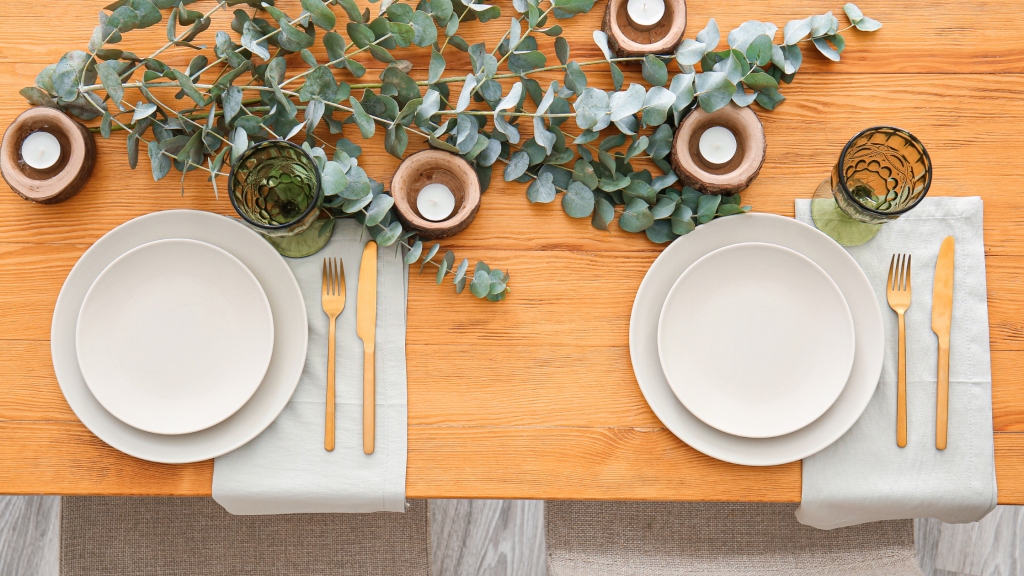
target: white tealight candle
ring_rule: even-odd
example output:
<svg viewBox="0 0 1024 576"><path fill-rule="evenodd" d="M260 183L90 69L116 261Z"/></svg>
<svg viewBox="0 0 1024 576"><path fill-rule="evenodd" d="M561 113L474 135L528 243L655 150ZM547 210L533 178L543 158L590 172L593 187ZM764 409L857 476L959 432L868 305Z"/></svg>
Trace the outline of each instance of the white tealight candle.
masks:
<svg viewBox="0 0 1024 576"><path fill-rule="evenodd" d="M627 5L627 14L634 28L641 30L649 30L656 26L662 19L665 13L665 5L664 0L628 0Z"/></svg>
<svg viewBox="0 0 1024 576"><path fill-rule="evenodd" d="M432 221L440 221L445 219L450 216L454 209L455 205L455 199L454 195L448 187L439 183L431 183L421 189L417 197L417 207L420 214L426 219Z"/></svg>
<svg viewBox="0 0 1024 576"><path fill-rule="evenodd" d="M702 157L711 164L716 165L721 165L726 163L733 158L737 150L737 142L733 132L722 126L714 126L704 131L700 138L699 145L699 150Z"/></svg>
<svg viewBox="0 0 1024 576"><path fill-rule="evenodd" d="M61 149L59 141L51 133L43 131L38 131L28 135L23 142L21 150L21 154L26 164L35 169L45 169L54 165L60 157Z"/></svg>

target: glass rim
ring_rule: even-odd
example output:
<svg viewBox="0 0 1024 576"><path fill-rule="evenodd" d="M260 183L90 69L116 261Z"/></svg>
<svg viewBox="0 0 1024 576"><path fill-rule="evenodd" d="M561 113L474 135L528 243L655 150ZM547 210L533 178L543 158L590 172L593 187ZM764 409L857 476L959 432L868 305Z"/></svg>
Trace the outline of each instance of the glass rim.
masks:
<svg viewBox="0 0 1024 576"><path fill-rule="evenodd" d="M850 139L843 148L838 159L838 171L840 188L847 199L866 212L882 217L886 216L901 215L914 208L926 197L933 179L933 165L927 150L921 141L909 131L898 127L887 125L880 125L863 129ZM920 148L929 169L929 176L921 195L910 205L902 209L894 211L881 211L866 206L857 200L848 187L842 165L846 155L854 141L867 133L881 130L893 130L905 135Z"/></svg>
<svg viewBox="0 0 1024 576"><path fill-rule="evenodd" d="M260 142L247 149L232 165L229 174L228 189L229 199L236 212L247 223L255 227L266 230L279 230L286 229L304 220L315 210L319 210L320 206L316 200L322 196L322 185L320 171L314 159L299 145L283 139L268 139ZM233 192L235 172L239 164L255 151L262 147L281 145L295 149L308 159L314 170L316 178L316 191L313 201L300 216L286 223L271 225L262 224L254 221L239 208Z"/></svg>

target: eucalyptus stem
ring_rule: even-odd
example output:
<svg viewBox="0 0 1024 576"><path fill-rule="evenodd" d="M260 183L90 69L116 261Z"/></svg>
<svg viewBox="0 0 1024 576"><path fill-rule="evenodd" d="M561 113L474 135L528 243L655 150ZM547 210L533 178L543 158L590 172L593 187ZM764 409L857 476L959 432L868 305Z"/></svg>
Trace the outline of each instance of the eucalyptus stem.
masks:
<svg viewBox="0 0 1024 576"><path fill-rule="evenodd" d="M187 35L188 30L176 36L174 42L169 42L145 59L152 59L159 55L164 51L173 46L175 42L179 41ZM203 18L207 18L217 11L227 5L227 0L223 0L208 12L201 17ZM121 75L121 78L130 78L133 73L144 65L139 63L125 73Z"/></svg>
<svg viewBox="0 0 1024 576"><path fill-rule="evenodd" d="M156 181L176 168L184 175L195 168L207 172L215 190L227 154L236 155L263 138L297 137L305 130L303 147L317 163L331 218L359 217L381 246L403 245L420 255L423 245L394 215L394 199L357 164L361 151L345 138L333 147L315 132L324 119L334 134L342 123L354 122L365 139L384 128L384 150L401 160L412 137L421 137L472 162L485 191L497 166L507 181L529 182L527 195L531 202L550 202L562 194L561 207L571 218L590 218L595 228L606 230L618 213L618 228L664 244L717 217L745 212L737 196L706 195L686 186L671 188L677 181L663 160L672 143L672 129L698 100L709 113L733 102L743 107L756 102L769 111L786 99L779 91L779 81L791 82L803 59L798 42L808 42L833 61L845 44L836 17L829 13L789 22L783 44L773 44L775 25L750 19L737 30L742 50L716 52L722 34L713 18L697 37L705 40L684 43L674 56L681 72L670 78L671 56L613 58L604 32L594 31L594 40L606 58L549 65L534 32L558 36L561 27L541 28L559 4L562 19L591 10L593 0L551 0L544 11L539 0L525 0L528 10L514 14L490 53L458 37L456 46L467 51L476 75L470 91L465 83L458 100L486 95L487 105L453 109L447 84L465 82L468 75L415 81L408 66L394 66L393 48L413 45L429 50L433 75L442 76L446 63L442 54L472 11L481 22L499 17L500 7L477 0L421 0L418 5L398 3L369 23L349 0L302 0L303 13L295 19L257 0L220 0L201 19L144 60L127 51L103 49L117 33L152 26L162 19L143 3L119 1L91 37L99 48L72 52L48 67L21 94L33 104L56 107L88 120L102 115L99 132L132 131L128 139L129 161L134 169L141 143L147 144ZM243 34L242 45L231 50L222 30L214 61L183 72L155 58L187 37L189 47L217 10L243 2L255 8ZM500 302L507 295L506 275L479 262L469 287L475 296ZM323 67L365 70L354 58L365 51L387 66L380 82L340 82ZM564 71L573 90L540 105L535 73ZM177 109L154 97L150 89L181 89L197 106ZM616 90L598 89L579 69L607 65ZM849 2L843 8L853 27L867 32L882 27ZM623 89L619 64L642 61L643 80ZM454 264L450 250L438 263L436 244L421 258L438 268L439 283ZM325 31L320 37L334 57L322 65L305 52L316 42L315 26ZM308 65L287 77L280 54L301 52ZM728 74L696 73L692 67L703 60L705 69L727 57ZM637 160L650 160L667 173L655 177L632 168ZM348 33L339 39L332 4L340 5L351 22L338 29ZM609 126L612 114L619 132L593 144L599 127ZM124 99L124 89L139 89L147 103L133 106ZM144 65L166 77L132 81L133 74ZM265 61L282 80L276 84L263 63L252 70L252 79L240 78L241 70ZM559 60L567 60L567 42L563 36L554 41ZM457 292L466 287L466 258L457 271ZM515 99L497 80L517 80ZM533 126L532 137L521 143L519 129ZM259 3L274 20L258 20ZM204 73L213 70L213 83L200 83ZM100 82L85 85L94 68ZM559 121L574 117L577 131ZM523 88L537 106L524 104ZM115 110L105 101L119 95ZM498 101L508 102L497 111L489 110ZM351 115L337 121L335 110ZM351 90L365 89L361 101ZM151 126L156 140L144 139ZM202 55L188 66L207 61ZM331 161L326 150L337 149ZM823 29L836 33L812 35Z"/></svg>

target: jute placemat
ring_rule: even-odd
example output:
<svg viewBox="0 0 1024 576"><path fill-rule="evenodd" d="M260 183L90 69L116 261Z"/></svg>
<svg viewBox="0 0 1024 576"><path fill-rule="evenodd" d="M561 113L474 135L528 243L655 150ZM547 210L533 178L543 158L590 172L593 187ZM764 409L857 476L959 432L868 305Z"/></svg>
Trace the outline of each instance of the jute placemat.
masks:
<svg viewBox="0 0 1024 576"><path fill-rule="evenodd" d="M427 501L412 500L406 513L381 512L362 514L304 514L261 516L234 516L209 498L65 497L62 502L60 576L271 576L368 575L429 576L431 542Z"/></svg>
<svg viewBox="0 0 1024 576"><path fill-rule="evenodd" d="M794 517L795 504L745 503L631 502L571 502L551 501L546 503L545 514L549 576L656 576L696 574L704 576L760 576L767 574L814 576L921 576L915 553L912 520L879 522L825 531L799 524Z"/></svg>

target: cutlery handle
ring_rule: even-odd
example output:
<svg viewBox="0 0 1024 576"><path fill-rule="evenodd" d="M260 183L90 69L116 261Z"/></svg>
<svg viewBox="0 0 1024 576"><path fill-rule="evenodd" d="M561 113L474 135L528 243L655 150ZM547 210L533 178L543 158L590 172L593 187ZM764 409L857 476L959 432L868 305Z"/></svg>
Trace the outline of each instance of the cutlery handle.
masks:
<svg viewBox="0 0 1024 576"><path fill-rule="evenodd" d="M372 454L374 450L375 412L375 384L374 361L374 352L372 349L364 352L364 375L363 398L363 441L365 454Z"/></svg>
<svg viewBox="0 0 1024 576"><path fill-rule="evenodd" d="M905 319L903 314L898 314L899 325L898 342L898 381L897 404L897 445L902 448L906 446L907 442L907 413L906 368L906 356Z"/></svg>
<svg viewBox="0 0 1024 576"><path fill-rule="evenodd" d="M326 416L325 419L325 449L328 451L333 451L335 447L335 363L336 317L331 317L329 324L328 359L327 374Z"/></svg>
<svg viewBox="0 0 1024 576"><path fill-rule="evenodd" d="M947 443L948 406L949 372L949 344L940 342L939 347L938 361L937 406L936 429L936 448L940 450L945 450Z"/></svg>

